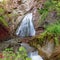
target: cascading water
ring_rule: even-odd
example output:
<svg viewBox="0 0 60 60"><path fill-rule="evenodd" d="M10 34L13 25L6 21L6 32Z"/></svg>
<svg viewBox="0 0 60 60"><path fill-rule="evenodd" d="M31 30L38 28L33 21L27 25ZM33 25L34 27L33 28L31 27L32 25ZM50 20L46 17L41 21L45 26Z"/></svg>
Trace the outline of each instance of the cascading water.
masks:
<svg viewBox="0 0 60 60"><path fill-rule="evenodd" d="M21 37L31 36L35 36L35 30L33 25L32 18L32 16L33 18L32 13L30 13L26 15L22 21L16 32L16 36L17 35Z"/></svg>
<svg viewBox="0 0 60 60"><path fill-rule="evenodd" d="M28 54L28 57L32 58L30 59L33 60L43 60L43 59L39 54L38 56L38 51L35 50L33 46L32 48L29 44L25 43L21 43L21 47L22 45L26 50Z"/></svg>
<svg viewBox="0 0 60 60"><path fill-rule="evenodd" d="M43 59L39 54L38 56L38 51L35 51L30 53L30 58L33 60L43 60Z"/></svg>

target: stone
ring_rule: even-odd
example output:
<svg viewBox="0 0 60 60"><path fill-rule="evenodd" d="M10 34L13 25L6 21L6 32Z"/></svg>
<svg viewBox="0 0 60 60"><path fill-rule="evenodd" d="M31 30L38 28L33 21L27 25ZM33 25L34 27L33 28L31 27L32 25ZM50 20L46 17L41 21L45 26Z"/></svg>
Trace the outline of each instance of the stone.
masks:
<svg viewBox="0 0 60 60"><path fill-rule="evenodd" d="M35 50L36 49L32 47L27 43L21 43L21 47L22 45L27 51L27 53L31 52Z"/></svg>

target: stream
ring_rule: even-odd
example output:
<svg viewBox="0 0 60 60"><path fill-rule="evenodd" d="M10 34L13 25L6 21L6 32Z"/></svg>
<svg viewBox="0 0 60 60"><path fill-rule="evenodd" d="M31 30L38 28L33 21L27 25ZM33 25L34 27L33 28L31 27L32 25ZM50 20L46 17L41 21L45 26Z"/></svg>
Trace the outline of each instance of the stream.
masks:
<svg viewBox="0 0 60 60"><path fill-rule="evenodd" d="M39 54L38 56L38 51L33 51L35 52L30 52L30 56L32 60L43 60L43 59Z"/></svg>
<svg viewBox="0 0 60 60"><path fill-rule="evenodd" d="M22 45L25 49L26 48L28 54L28 58L29 57L33 60L43 60L43 59L39 54L38 56L38 51L36 51L34 47L29 46L29 44L25 43L21 43L21 47Z"/></svg>
<svg viewBox="0 0 60 60"><path fill-rule="evenodd" d="M30 13L26 15L23 19L16 32L16 35L20 37L26 37L27 35L27 37L31 36L35 36L36 31L35 30L33 24L33 17L32 13ZM43 60L41 56L39 54L38 56L38 51L34 51L34 48L29 46L29 44L23 43L21 43L21 46L25 47L27 51L28 55L28 57L29 57L33 60Z"/></svg>

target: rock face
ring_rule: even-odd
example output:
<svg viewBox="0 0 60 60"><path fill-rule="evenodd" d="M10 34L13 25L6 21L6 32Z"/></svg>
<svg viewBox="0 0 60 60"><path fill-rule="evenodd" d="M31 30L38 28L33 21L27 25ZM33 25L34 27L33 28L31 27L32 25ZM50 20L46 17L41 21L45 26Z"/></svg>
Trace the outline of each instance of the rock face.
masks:
<svg viewBox="0 0 60 60"><path fill-rule="evenodd" d="M32 47L28 44L26 43L21 43L21 47L22 45L27 51L27 53L29 53L30 56L30 52L34 51L36 49Z"/></svg>
<svg viewBox="0 0 60 60"><path fill-rule="evenodd" d="M6 21L10 24L9 25L11 32L13 32L14 33L16 29L23 19L26 14L28 13L32 13L33 17L33 21L34 27L35 29L38 25L39 20L38 22L39 18L39 16L40 16L38 12L38 8L41 8L42 5L39 4L41 3L41 4L43 3L42 0L38 1L40 0L4 0L5 2L3 5L1 2L0 7L3 7L4 11L4 14L1 16L3 16L5 20L8 20ZM23 7L23 8L22 9L22 7ZM0 14L1 14L1 13L0 12Z"/></svg>
<svg viewBox="0 0 60 60"><path fill-rule="evenodd" d="M9 26L12 32L15 32L16 29L21 22L24 17L27 13L32 13L33 15L33 23L35 28L36 28L40 25L38 24L40 15L38 12L38 8L41 9L42 5L43 4L45 0L5 0L4 6L3 4L5 11L6 9L7 15L5 19L5 21L6 19L9 24Z"/></svg>
<svg viewBox="0 0 60 60"><path fill-rule="evenodd" d="M6 11L8 11L9 15L11 14L13 16L9 16L10 20L9 18L10 21L9 22L11 29L14 29L12 30L16 29L16 28L21 21L23 17L24 17L26 13L31 12L33 14L33 18L35 29L38 25L39 14L37 8L40 8L41 7L38 2L40 1L34 0L8 0L10 1L7 0L4 7L5 7ZM23 8L22 9L22 7L23 7Z"/></svg>

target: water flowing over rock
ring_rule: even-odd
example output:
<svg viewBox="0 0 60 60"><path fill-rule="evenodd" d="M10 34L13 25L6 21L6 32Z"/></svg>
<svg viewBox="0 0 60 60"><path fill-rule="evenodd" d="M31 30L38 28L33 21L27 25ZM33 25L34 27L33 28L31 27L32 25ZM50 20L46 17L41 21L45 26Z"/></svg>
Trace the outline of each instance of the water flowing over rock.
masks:
<svg viewBox="0 0 60 60"><path fill-rule="evenodd" d="M41 56L37 54L39 53L36 51L35 52L31 52L30 55L31 59L34 60L43 60Z"/></svg>
<svg viewBox="0 0 60 60"><path fill-rule="evenodd" d="M30 13L26 15L22 21L20 26L18 28L16 32L16 36L17 35L21 37L31 36L35 36L35 30L33 24L33 23L32 19L33 21L32 16L33 18L32 13Z"/></svg>
<svg viewBox="0 0 60 60"><path fill-rule="evenodd" d="M22 46L27 50L28 56L29 57L33 60L43 60L43 58L39 55L38 54L38 50L37 52L35 48L30 46L29 44L25 43L21 43L21 47Z"/></svg>
<svg viewBox="0 0 60 60"><path fill-rule="evenodd" d="M5 4L4 5L4 9L8 12L9 18L7 17L8 18L8 22L12 32L13 31L18 27L18 25L22 19L25 15L26 14L30 12L32 12L33 16L33 21L35 28L38 26L38 22L39 16L38 9L37 8L39 7L40 9L40 5L38 4L37 0L6 0ZM22 9L22 7L23 7L23 8ZM6 18L6 20L7 20L7 19ZM38 5L39 5L39 6L38 6Z"/></svg>

